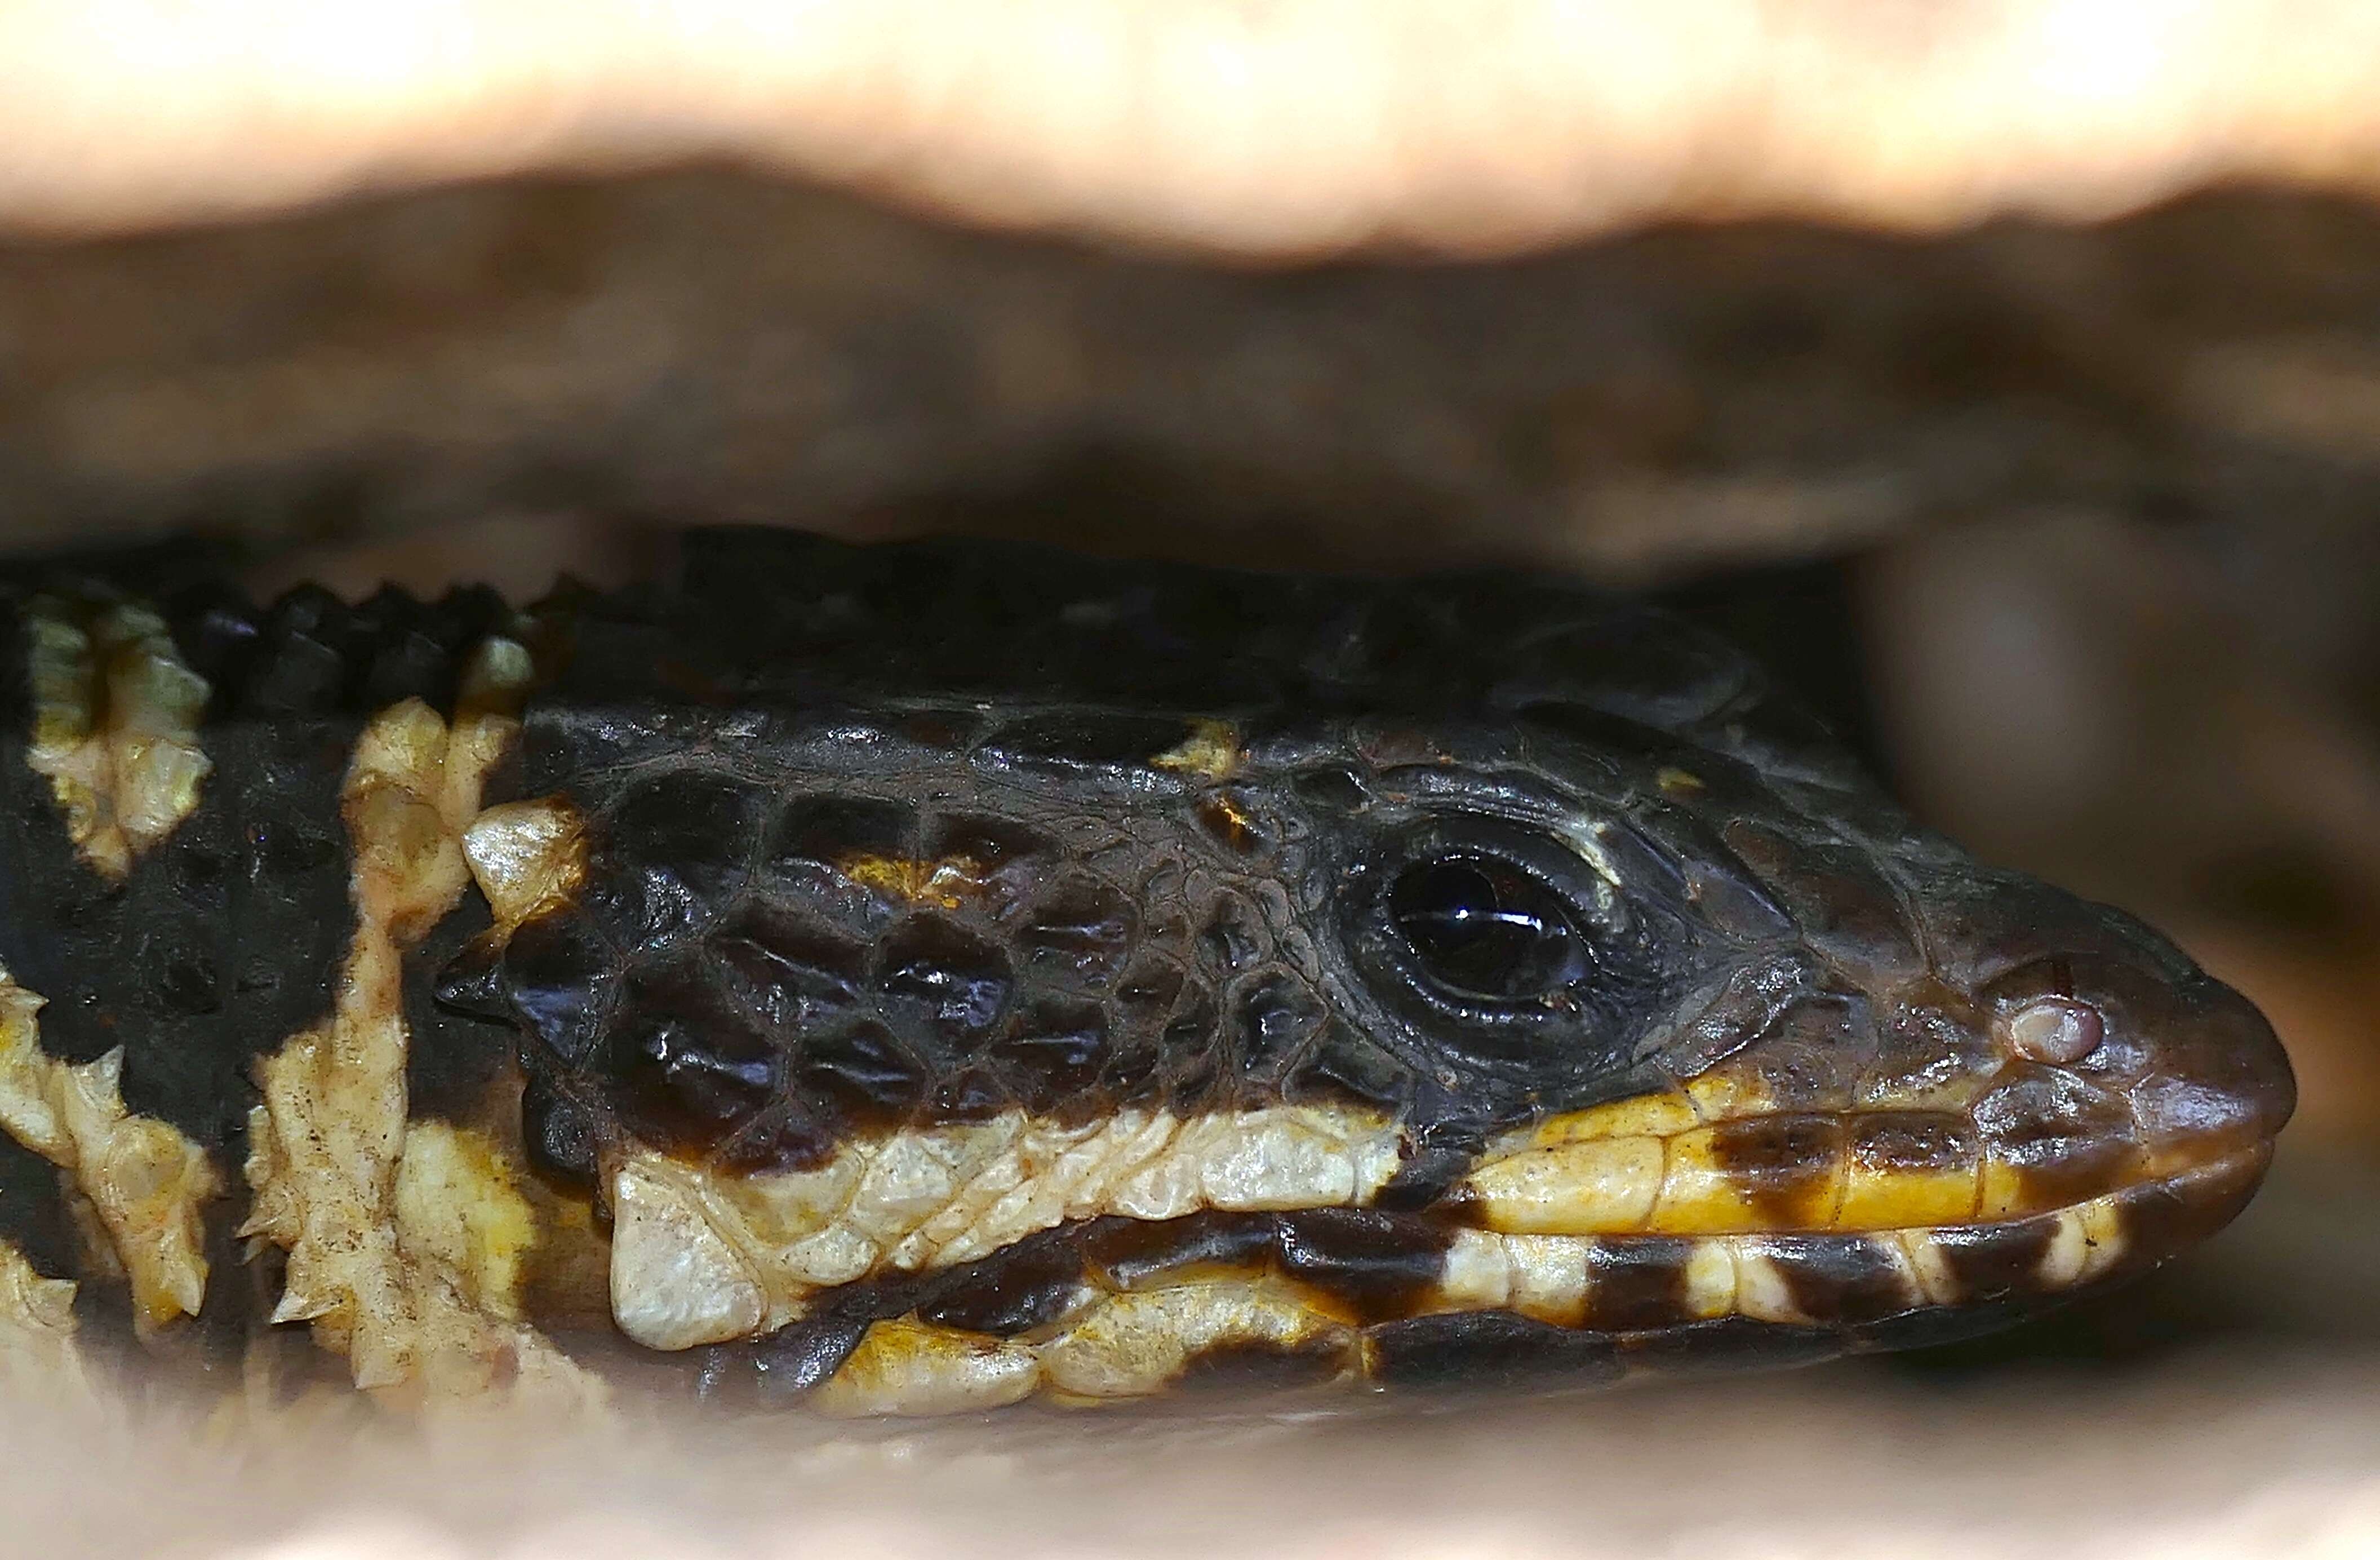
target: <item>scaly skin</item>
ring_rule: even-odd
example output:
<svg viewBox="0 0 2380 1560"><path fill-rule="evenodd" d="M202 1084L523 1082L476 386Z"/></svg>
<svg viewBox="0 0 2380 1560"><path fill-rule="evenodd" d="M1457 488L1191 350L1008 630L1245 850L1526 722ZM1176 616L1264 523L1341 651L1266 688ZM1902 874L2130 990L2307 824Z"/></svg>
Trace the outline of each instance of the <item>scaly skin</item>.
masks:
<svg viewBox="0 0 2380 1560"><path fill-rule="evenodd" d="M306 1321L365 1386L394 1395L588 1384L613 1363L677 1362L703 1391L866 1414L1131 1398L1210 1374L1333 1383L1578 1384L1646 1370L1770 1364L1960 1335L2142 1272L2222 1225L2252 1193L2294 1098L2286 1059L2259 1015L2136 920L1973 860L1909 821L1733 652L1671 620L1560 585L1485 574L1399 583L1151 568L974 542L858 549L784 533L696 532L677 583L513 613L486 593L345 605L304 593L260 612L209 586L35 575L19 591L7 739L0 948L22 1015L0 1227L44 1275L96 1281L111 1249L151 1339ZM121 1047L120 1140L57 1127L75 1071ZM76 1238L53 1164L97 1215Z"/></svg>

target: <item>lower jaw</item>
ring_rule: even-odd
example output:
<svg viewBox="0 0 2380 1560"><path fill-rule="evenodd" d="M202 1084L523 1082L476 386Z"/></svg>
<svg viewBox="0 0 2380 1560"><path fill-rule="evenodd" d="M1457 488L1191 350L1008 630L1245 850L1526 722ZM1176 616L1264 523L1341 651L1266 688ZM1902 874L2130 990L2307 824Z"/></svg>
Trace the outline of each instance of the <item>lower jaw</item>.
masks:
<svg viewBox="0 0 2380 1560"><path fill-rule="evenodd" d="M798 1399L833 1414L937 1414L994 1408L1030 1398L1080 1406L1143 1399L1208 1381L1245 1385L1565 1391L1639 1377L1775 1368L1977 1335L2145 1273L2228 1223L2262 1181L2271 1146L2263 1145L2026 1219L1918 1230L1695 1236L1503 1236L1360 1210L1205 1216L1137 1229L1118 1220L1061 1229L965 1268L894 1283L865 1283L819 1296L805 1319L766 1338L699 1351L705 1390L726 1398ZM1135 1254L1121 1278L1112 1252ZM1170 1266L1160 1237L1177 1242Z"/></svg>
<svg viewBox="0 0 2380 1560"><path fill-rule="evenodd" d="M1590 1301L1578 1322L1520 1314L1509 1309L1423 1316L1370 1328L1365 1336L1367 1379L1377 1384L1450 1388L1575 1388L1650 1377L1694 1376L1811 1364L1842 1357L1957 1342L2010 1327L2138 1278L2224 1227L2252 1199L2270 1162L2271 1145L2263 1145L2037 1215L1992 1223L1866 1233L1760 1234L1709 1237L1730 1245L1739 1286L1727 1309L1696 1313L1622 1315ZM1658 1237L1581 1237L1610 1248Z"/></svg>

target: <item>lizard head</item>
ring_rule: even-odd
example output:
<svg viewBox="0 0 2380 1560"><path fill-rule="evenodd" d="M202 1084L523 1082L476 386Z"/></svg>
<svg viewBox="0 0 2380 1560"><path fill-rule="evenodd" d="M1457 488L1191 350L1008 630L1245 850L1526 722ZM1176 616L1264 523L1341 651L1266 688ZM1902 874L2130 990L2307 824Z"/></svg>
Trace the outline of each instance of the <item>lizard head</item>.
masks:
<svg viewBox="0 0 2380 1560"><path fill-rule="evenodd" d="M1133 1396L1227 1363L1375 1380L1605 1378L1641 1364L1801 1358L1954 1335L2149 1268L2226 1222L2253 1188L2293 1099L2287 1060L2256 1011L2131 917L1974 861L1906 817L1739 654L1675 621L1576 591L1483 576L1396 584L1178 574L952 546L858 551L771 540L702 554L678 593L586 608L570 672L526 708L519 792L465 836L495 923L446 974L443 1000L520 1033L525 1150L552 1177L586 1186L611 1216L608 1305L630 1339L854 1409Z"/></svg>

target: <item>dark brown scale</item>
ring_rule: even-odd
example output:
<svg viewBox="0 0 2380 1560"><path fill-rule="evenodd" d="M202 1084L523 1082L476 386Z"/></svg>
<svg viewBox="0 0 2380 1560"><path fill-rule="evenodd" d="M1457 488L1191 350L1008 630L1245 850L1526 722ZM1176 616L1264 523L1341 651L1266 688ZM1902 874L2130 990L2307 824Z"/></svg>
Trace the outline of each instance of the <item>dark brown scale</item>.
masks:
<svg viewBox="0 0 2380 1560"><path fill-rule="evenodd" d="M1950 1079L1971 1076L1990 1066L1994 1053L1983 1015L1974 1005L1937 981L1925 981L1906 991L1878 1009L1877 1054L1857 1092L1861 1104L1888 1105Z"/></svg>
<svg viewBox="0 0 2380 1560"><path fill-rule="evenodd" d="M907 710L894 715L892 725L905 739L927 750L956 755L969 750L979 743L986 727L986 718L980 712L943 708Z"/></svg>
<svg viewBox="0 0 2380 1560"><path fill-rule="evenodd" d="M1870 1005L1864 997L1832 992L1792 1004L1763 1030L1748 1054L1769 1099L1782 1111L1825 1110L1852 1096L1857 1080L1871 1064L1877 1049Z"/></svg>
<svg viewBox="0 0 2380 1560"><path fill-rule="evenodd" d="M1600 1385L1618 1379L1625 1371L1617 1341L1608 1334L1560 1327L1500 1310L1427 1316L1382 1323L1365 1330L1366 1349L1372 1379L1388 1385L1442 1390L1541 1390Z"/></svg>
<svg viewBox="0 0 2380 1560"><path fill-rule="evenodd" d="M2030 1200L2042 1206L2078 1202L2126 1181L2141 1154L2132 1141L2132 1109L2118 1097L2063 1069L2012 1065L1973 1106L1975 1125L1991 1157L2016 1169Z"/></svg>
<svg viewBox="0 0 2380 1560"><path fill-rule="evenodd" d="M1690 1240L1662 1237L1616 1237L1597 1240L1588 1247L1585 1261L1589 1323L1598 1331L1621 1332L1673 1326L1689 1319L1686 1304L1686 1267L1693 1249Z"/></svg>
<svg viewBox="0 0 2380 1560"><path fill-rule="evenodd" d="M1301 1056L1329 1019L1329 1009L1306 983L1286 971L1268 970L1242 980L1227 997L1233 1056L1244 1078L1257 1085L1263 1096L1277 1091L1279 1079Z"/></svg>
<svg viewBox="0 0 2380 1560"><path fill-rule="evenodd" d="M2025 1297L1992 1301L1970 1301L1952 1306L1926 1306L1874 1322L1849 1325L1839 1330L1854 1349L1862 1351L1907 1349L1949 1344L2000 1331L2040 1316L2046 1305L2040 1298Z"/></svg>
<svg viewBox="0 0 2380 1560"><path fill-rule="evenodd" d="M1157 1047L1162 1061L1153 1082L1164 1090L1164 1103L1178 1113L1193 1113L1209 1104L1225 1085L1227 1059L1217 1043L1219 1012L1209 989L1201 981L1186 983L1171 1017L1159 1030Z"/></svg>
<svg viewBox="0 0 2380 1560"><path fill-rule="evenodd" d="M1883 990L1900 985L1925 972L1925 960L1912 937L1902 902L1863 851L1829 842L1789 837L1740 818L1722 825L1721 837L1742 860L1758 872L1766 887L1791 916L1810 946L1864 990Z"/></svg>
<svg viewBox="0 0 2380 1560"><path fill-rule="evenodd" d="M2213 1054L2213 1047L2203 1047L2195 1066L2185 1070L2175 1057L2160 1057L2157 1068L2130 1091L2136 1136L2159 1140L2202 1163L2269 1142L2269 1130L2275 1124L2270 1106L2252 1087L2253 1058ZM2246 1005L2233 993L2224 993L2228 1002Z"/></svg>
<svg viewBox="0 0 2380 1560"><path fill-rule="evenodd" d="M1294 1103L1317 1103L1336 1100L1351 1100L1400 1115L1409 1103L1414 1084L1412 1074L1397 1058L1342 1023L1328 1020L1314 1046L1299 1059L1281 1085L1283 1097Z"/></svg>
<svg viewBox="0 0 2380 1560"><path fill-rule="evenodd" d="M899 1042L881 1023L861 1018L805 1040L799 1051L800 1062L793 1076L796 1088L808 1096L832 1101L849 1119L882 1128L910 1121L935 1084L935 1069Z"/></svg>
<svg viewBox="0 0 2380 1560"><path fill-rule="evenodd" d="M1702 995L1691 1021L1678 1033L1669 1037L1651 1061L1672 1081L1682 1080L1736 1056L1755 1045L1781 1018L1815 994L1823 976L1815 960L1803 949L1785 949L1732 969L1715 989Z"/></svg>
<svg viewBox="0 0 2380 1560"><path fill-rule="evenodd" d="M1128 1102L1138 1103L1157 1097L1161 1091L1161 1079L1169 1060L1157 1033L1128 1028L1119 1034L1111 1031L1108 1061L1098 1085L1098 1091L1111 1106Z"/></svg>
<svg viewBox="0 0 2380 1560"><path fill-rule="evenodd" d="M735 1175L784 1174L817 1170L831 1162L844 1135L846 1123L832 1108L799 1099L763 1108L749 1117L710 1157L717 1168Z"/></svg>
<svg viewBox="0 0 2380 1560"><path fill-rule="evenodd" d="M1408 1314L1437 1286L1452 1237L1443 1225L1422 1218L1366 1209L1320 1209L1276 1214L1278 1262L1283 1274L1320 1290L1359 1322L1372 1322Z"/></svg>
<svg viewBox="0 0 2380 1560"><path fill-rule="evenodd" d="M1104 1007L1095 1003L1060 998L1039 1000L1017 1015L999 1040L987 1048L984 1056L1012 1081L1017 1098L1026 1110L1071 1124L1102 1115L1110 1106L1099 1086L1110 1059L1110 1030Z"/></svg>
<svg viewBox="0 0 2380 1560"><path fill-rule="evenodd" d="M150 974L149 1007L162 1016L200 1017L220 1011L222 1004L221 979L214 959L203 945L203 934L196 925L188 922L144 935L133 952L134 964Z"/></svg>
<svg viewBox="0 0 2380 1560"><path fill-rule="evenodd" d="M905 859L914 857L918 824L917 811L907 804L871 798L828 796L798 798L783 810L769 839L763 871L772 896L763 904L798 906L857 941L878 936L900 911L902 905L880 886L852 876L848 866L856 859Z"/></svg>
<svg viewBox="0 0 2380 1560"><path fill-rule="evenodd" d="M2208 1237L2233 1219L2254 1193L2261 1176L2261 1165L2243 1165L2220 1179L2186 1196L2168 1187L2150 1183L2131 1189L2121 1196L2122 1223L2129 1243L2128 1262L2155 1262Z"/></svg>
<svg viewBox="0 0 2380 1560"><path fill-rule="evenodd" d="M1901 1265L1881 1242L1851 1236L1775 1235L1753 1238L1749 1249L1770 1259L1785 1283L1798 1310L1821 1325L1876 1322L1920 1304L1908 1286Z"/></svg>
<svg viewBox="0 0 2380 1560"><path fill-rule="evenodd" d="M1839 1173L1846 1133L1840 1117L1823 1115L1779 1113L1722 1123L1712 1130L1714 1157L1740 1188L1746 1192L1774 1229L1806 1227L1815 1216L1822 1221L1828 1213L1821 1197Z"/></svg>
<svg viewBox="0 0 2380 1560"><path fill-rule="evenodd" d="M873 1317L835 1315L806 1319L757 1340L706 1348L697 1352L695 1390L701 1398L726 1407L779 1408L795 1402L833 1374L858 1347Z"/></svg>
<svg viewBox="0 0 2380 1560"><path fill-rule="evenodd" d="M579 1190L594 1190L598 1173L598 1146L594 1115L585 1105L564 1093L561 1086L545 1074L532 1071L525 1085L521 1103L523 1144L531 1168L559 1185Z"/></svg>
<svg viewBox="0 0 2380 1560"><path fill-rule="evenodd" d="M1122 886L1145 913L1144 928L1150 937L1169 945L1184 940L1188 907L1189 870L1176 843L1162 833L1152 838L1144 834L1125 834L1094 815L1074 819L1075 856L1081 866L1102 880Z"/></svg>
<svg viewBox="0 0 2380 1560"><path fill-rule="evenodd" d="M1853 1169L1874 1175L1956 1171L1973 1166L1980 1150L1973 1122L1962 1114L1940 1111L1881 1111L1861 1113L1850 1117L1847 1132L1847 1155Z"/></svg>
<svg viewBox="0 0 2380 1560"><path fill-rule="evenodd" d="M699 1152L723 1140L764 1112L779 1093L780 1053L750 1019L726 999L717 981L698 960L686 959L632 976L606 1037L604 1071L615 1106L634 1132L645 1141L674 1150Z"/></svg>
<svg viewBox="0 0 2380 1560"><path fill-rule="evenodd" d="M1338 766L1329 766L1293 774L1290 783L1295 797L1327 815L1353 816L1370 805L1370 797L1362 780L1352 770Z"/></svg>
<svg viewBox="0 0 2380 1560"><path fill-rule="evenodd" d="M1267 951L1268 939L1259 913L1244 895L1228 890L1215 896L1207 906L1205 924L1199 936L1197 955L1201 967L1212 980L1225 981L1256 968Z"/></svg>
<svg viewBox="0 0 2380 1560"><path fill-rule="evenodd" d="M726 909L741 887L757 844L763 799L752 786L727 775L681 771L639 781L594 825L589 880L581 896L600 930L621 948L647 948L695 931Z"/></svg>
<svg viewBox="0 0 2380 1560"><path fill-rule="evenodd" d="M487 1045L484 1027L473 1018L443 1005L437 991L438 972L466 947L481 944L490 930L487 908L474 897L440 923L421 945L407 951L404 960L403 1009L408 1038L406 1058L406 1086L408 1115L479 1126L492 1098L514 1084L517 1072L511 1047Z"/></svg>
<svg viewBox="0 0 2380 1560"><path fill-rule="evenodd" d="M1656 837L1683 846L1687 859L1681 875L1686 897L1718 929L1731 937L1754 943L1770 940L1785 932L1791 925L1790 918L1748 866L1725 845L1716 828L1697 819L1682 807L1665 806L1653 810L1646 823Z"/></svg>
<svg viewBox="0 0 2380 1560"><path fill-rule="evenodd" d="M1322 1386L1341 1381L1356 1369L1350 1343L1324 1335L1288 1345L1259 1341L1241 1341L1214 1346L1193 1354L1169 1383L1172 1391L1193 1395L1259 1395Z"/></svg>
<svg viewBox="0 0 2380 1560"><path fill-rule="evenodd" d="M1166 1071L1180 1061L1167 1047L1163 1039L1187 983L1178 961L1147 949L1136 956L1115 985L1106 1008L1111 1015L1108 1057L1099 1086L1108 1098L1118 1103L1148 1101L1162 1093Z"/></svg>
<svg viewBox="0 0 2380 1560"><path fill-rule="evenodd" d="M1003 1337L1027 1333L1060 1321L1075 1303L1084 1279L1085 1262L1077 1230L1062 1230L1048 1237L1031 1237L1012 1249L956 1271L934 1283L916 1310L919 1320L935 1325Z"/></svg>
<svg viewBox="0 0 2380 1560"><path fill-rule="evenodd" d="M524 922L504 944L502 958L503 993L528 1034L567 1064L585 1060L603 1032L617 980L614 955L593 925L576 907L565 907ZM446 1000L458 1002L451 991Z"/></svg>
<svg viewBox="0 0 2380 1560"><path fill-rule="evenodd" d="M1964 1300L1984 1302L2033 1295L2039 1289L2036 1275L2057 1233L2057 1220L2045 1217L2006 1223L1948 1227L1935 1232L1933 1238L1941 1255L1964 1291Z"/></svg>
<svg viewBox="0 0 2380 1560"><path fill-rule="evenodd" d="M1808 1366L1839 1357L1853 1345L1836 1329L1779 1324L1736 1315L1684 1322L1646 1331L1620 1335L1614 1341L1618 1366L1628 1375L1654 1375L1671 1379Z"/></svg>
<svg viewBox="0 0 2380 1560"><path fill-rule="evenodd" d="M1008 722L974 750L973 762L979 775L1011 784L1054 783L1088 794L1123 797L1178 796L1186 788L1182 776L1151 764L1152 758L1178 747L1196 730L1184 718L1113 711L1078 710L1029 715Z"/></svg>
<svg viewBox="0 0 2380 1560"><path fill-rule="evenodd" d="M987 938L940 914L920 914L903 922L882 939L877 950L876 989L880 993L881 1009L898 1035L923 1054L940 1058L972 1057L1003 1020L1014 989L1016 977L1006 952Z"/></svg>
<svg viewBox="0 0 2380 1560"><path fill-rule="evenodd" d="M1985 1146L1993 1158L2016 1169L2028 1200L2038 1206L2057 1206L2085 1200L2125 1181L2140 1154L2132 1140L2132 1114L2126 1103L2084 1080L2059 1069L2019 1065L2005 1070L1995 1086L1976 1102L1972 1111Z"/></svg>
<svg viewBox="0 0 2380 1560"><path fill-rule="evenodd" d="M981 915L996 923L1005 923L1050 876L1059 851L1055 842L1040 833L1014 821L985 814L958 813L936 818L920 852L924 861L963 863L969 886L967 891Z"/></svg>
<svg viewBox="0 0 2380 1560"><path fill-rule="evenodd" d="M759 900L740 910L707 945L733 999L774 1036L785 1039L847 1030L863 1008L870 947L790 909Z"/></svg>
<svg viewBox="0 0 2380 1560"><path fill-rule="evenodd" d="M1247 1273L1266 1267L1277 1251L1277 1231L1273 1217L1208 1211L1171 1220L1149 1222L1124 1221L1091 1226L1083 1242L1084 1258L1108 1286L1121 1290L1144 1286L1161 1277L1211 1271Z"/></svg>
<svg viewBox="0 0 2380 1560"><path fill-rule="evenodd" d="M1171 1017L1184 988L1184 977L1179 963L1158 954L1144 953L1128 968L1115 988L1114 998L1118 1012L1132 1028L1151 1031Z"/></svg>
<svg viewBox="0 0 2380 1560"><path fill-rule="evenodd" d="M1062 879L1037 899L1029 912L1011 933L1023 977L1092 990L1114 983L1139 941L1138 912L1114 888L1087 875L1076 874Z"/></svg>
<svg viewBox="0 0 2380 1560"><path fill-rule="evenodd" d="M939 1079L928 1100L924 1115L935 1122L965 1124L989 1120L1015 1105L1014 1091L1006 1079L985 1063L976 1063Z"/></svg>

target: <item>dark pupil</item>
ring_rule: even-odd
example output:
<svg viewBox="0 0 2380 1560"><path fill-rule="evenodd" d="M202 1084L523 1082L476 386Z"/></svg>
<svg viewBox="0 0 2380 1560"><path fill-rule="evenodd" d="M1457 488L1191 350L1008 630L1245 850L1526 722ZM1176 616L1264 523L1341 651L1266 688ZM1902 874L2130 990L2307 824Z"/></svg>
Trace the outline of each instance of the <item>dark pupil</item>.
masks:
<svg viewBox="0 0 2380 1560"><path fill-rule="evenodd" d="M1585 951L1560 899L1537 880L1498 860L1450 857L1416 864L1401 874L1390 893L1390 913L1428 974L1450 989L1470 995L1506 1000L1536 997L1572 982L1585 973Z"/></svg>

